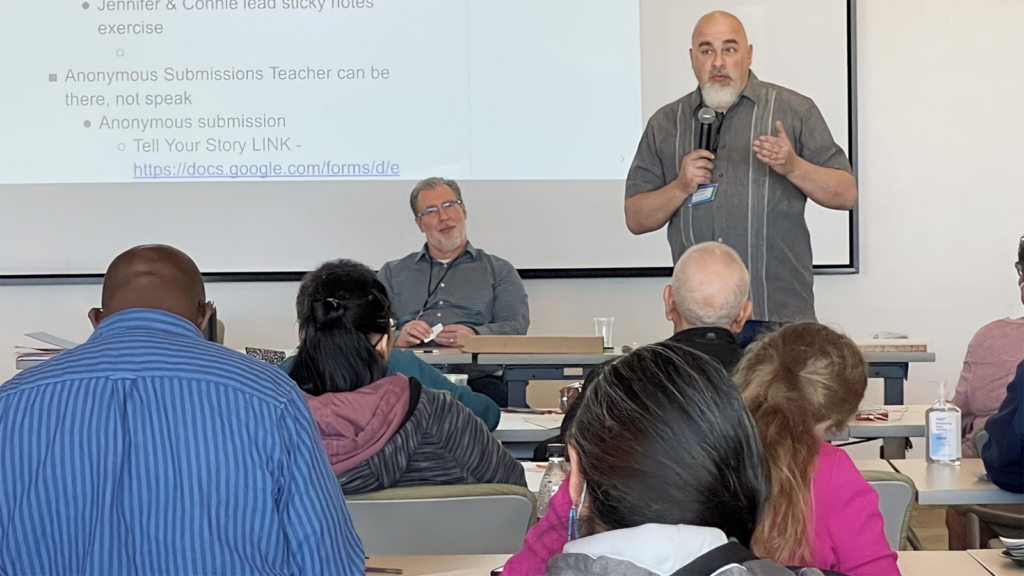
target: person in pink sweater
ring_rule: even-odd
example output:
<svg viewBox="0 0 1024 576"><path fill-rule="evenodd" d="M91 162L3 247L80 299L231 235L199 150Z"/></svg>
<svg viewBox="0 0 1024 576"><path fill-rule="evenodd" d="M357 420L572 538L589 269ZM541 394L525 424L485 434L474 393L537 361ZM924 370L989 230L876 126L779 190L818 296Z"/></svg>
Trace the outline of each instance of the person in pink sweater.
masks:
<svg viewBox="0 0 1024 576"><path fill-rule="evenodd" d="M967 349L963 366L952 402L961 409L962 439L962 454L964 458L980 456L974 454L970 436L974 430L983 428L989 417L995 414L1006 395L1006 385L1013 379L1017 365L1024 359L1024 318L1005 318L993 322L981 328L972 339Z"/></svg>
<svg viewBox="0 0 1024 576"><path fill-rule="evenodd" d="M970 436L974 430L983 428L989 417L995 414L1006 395L1006 384L1013 380L1017 366L1024 358L1024 318L1005 318L987 324L976 333L968 346L958 384L952 402L961 409L962 439L962 454L964 458L981 456L973 453ZM1024 236L1019 242L1016 266L1022 303L1024 303Z"/></svg>
<svg viewBox="0 0 1024 576"><path fill-rule="evenodd" d="M832 570L853 576L898 574L897 555L888 545L876 494L844 452L820 440L829 431L841 431L856 412L867 387L867 365L859 348L851 339L823 325L809 322L789 325L751 345L733 376L755 421L765 451L772 494L764 516L752 543L754 552L784 565L803 565Z"/></svg>
<svg viewBox="0 0 1024 576"><path fill-rule="evenodd" d="M991 416L995 415L1007 394L1007 384L1013 380L1019 363L1024 359L1024 318L1005 318L987 324L976 333L968 346L956 391L952 400L961 410L962 440L962 454L965 458L982 456L974 453L971 435L975 430L983 429ZM965 511L962 507L948 507L946 521L949 550L968 550L968 532ZM1024 237L1020 237L1016 267L1022 303L1024 303ZM987 523L981 522L980 542L985 542L999 535ZM1016 514L1020 512L1020 506L996 507Z"/></svg>
<svg viewBox="0 0 1024 576"><path fill-rule="evenodd" d="M760 431L773 479L773 496L754 542L754 552L782 564L811 566L855 576L899 575L895 552L889 549L876 494L845 452L820 440L827 430L844 426L857 408L866 387L866 366L859 350L851 340L819 324L800 324L787 327L755 344L737 369L736 378ZM547 561L560 552L567 541L568 515L571 505L568 486L563 484L549 503L548 514L528 531L522 550L506 562L504 576L536 576L544 574ZM805 474L788 475L799 480L788 487L789 494L780 496L777 492L783 485L778 465L807 470ZM803 495L794 503L786 496ZM787 509L779 510L783 502L789 502ZM765 527L773 526L772 535Z"/></svg>
<svg viewBox="0 0 1024 576"><path fill-rule="evenodd" d="M568 517L572 505L568 481L564 481L549 502L548 511L527 533L521 550L506 561L502 576L540 576L545 574L548 560L561 552L568 539Z"/></svg>

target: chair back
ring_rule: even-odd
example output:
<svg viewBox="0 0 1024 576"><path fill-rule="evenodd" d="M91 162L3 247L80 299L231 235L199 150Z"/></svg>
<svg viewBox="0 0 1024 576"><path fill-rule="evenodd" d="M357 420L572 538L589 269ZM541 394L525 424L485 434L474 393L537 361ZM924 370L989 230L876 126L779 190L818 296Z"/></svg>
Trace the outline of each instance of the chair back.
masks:
<svg viewBox="0 0 1024 576"><path fill-rule="evenodd" d="M916 496L916 489L912 480L905 475L893 472L879 471L862 471L866 480L879 495L879 508L883 519L886 538L893 551L908 550L908 536L911 512Z"/></svg>
<svg viewBox="0 0 1024 576"><path fill-rule="evenodd" d="M521 548L526 531L535 519L535 496L528 489L517 486L496 484L436 486L394 488L378 492L346 497L347 507L367 555L402 555L513 554Z"/></svg>
<svg viewBox="0 0 1024 576"><path fill-rule="evenodd" d="M981 458L982 448L987 441L989 436L987 432L984 428L978 428L973 431L970 437L971 446L972 448L974 457Z"/></svg>

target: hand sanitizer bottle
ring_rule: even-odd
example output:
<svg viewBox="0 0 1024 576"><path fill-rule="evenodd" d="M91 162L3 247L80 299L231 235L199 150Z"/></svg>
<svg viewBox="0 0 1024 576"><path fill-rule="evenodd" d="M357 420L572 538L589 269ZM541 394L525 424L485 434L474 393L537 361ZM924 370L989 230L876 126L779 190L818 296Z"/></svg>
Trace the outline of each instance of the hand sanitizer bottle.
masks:
<svg viewBox="0 0 1024 576"><path fill-rule="evenodd" d="M961 410L946 399L946 382L941 380L938 384L938 400L925 412L926 428L926 462L954 465L961 465L961 446L962 439L961 416Z"/></svg>

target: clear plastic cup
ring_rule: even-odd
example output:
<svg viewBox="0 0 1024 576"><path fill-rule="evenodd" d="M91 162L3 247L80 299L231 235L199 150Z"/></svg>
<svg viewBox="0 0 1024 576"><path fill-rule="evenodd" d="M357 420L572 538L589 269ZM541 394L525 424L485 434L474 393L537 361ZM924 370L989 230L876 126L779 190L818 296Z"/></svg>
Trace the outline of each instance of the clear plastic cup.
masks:
<svg viewBox="0 0 1024 576"><path fill-rule="evenodd" d="M464 374L445 374L446 378L454 384L464 386L468 386L468 375Z"/></svg>
<svg viewBox="0 0 1024 576"><path fill-rule="evenodd" d="M615 350L614 349L612 338L614 319L613 317L606 317L602 318L596 317L594 319L596 335L603 337L604 343L604 348L606 352Z"/></svg>

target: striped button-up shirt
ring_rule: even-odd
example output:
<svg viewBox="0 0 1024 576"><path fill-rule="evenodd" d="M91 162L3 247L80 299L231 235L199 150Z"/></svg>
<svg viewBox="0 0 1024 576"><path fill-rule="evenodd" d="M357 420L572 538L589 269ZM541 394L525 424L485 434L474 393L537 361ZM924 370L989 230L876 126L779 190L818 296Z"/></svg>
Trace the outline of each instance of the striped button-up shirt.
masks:
<svg viewBox="0 0 1024 576"><path fill-rule="evenodd" d="M529 325L528 298L522 281L513 265L505 260L487 253L467 243L466 249L456 258L446 263L431 258L426 247L401 259L386 263L377 274L387 289L400 325L419 318L430 326L456 324L472 327L480 335L525 335Z"/></svg>
<svg viewBox="0 0 1024 576"><path fill-rule="evenodd" d="M773 123L781 120L798 156L812 164L853 173L844 151L836 144L822 115L811 99L783 87L758 80L752 71L741 97L714 126L720 129L711 182L719 184L713 201L692 206L686 201L668 222L668 238L675 263L690 246L706 241L721 241L738 251L749 269L754 320L788 322L815 319L813 287L813 261L810 235L804 216L807 197L788 180L757 159L752 150L753 141L763 135L777 136ZM699 125L696 116L703 103L699 89L659 109L650 119L627 177L626 198L659 189L678 178L681 159L698 146Z"/></svg>
<svg viewBox="0 0 1024 576"><path fill-rule="evenodd" d="M294 383L276 368L204 340L198 329L186 320L162 311L135 309L114 314L101 323L88 342L22 374L0 387L0 574L363 574L363 553L305 399Z"/></svg>

